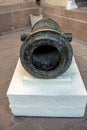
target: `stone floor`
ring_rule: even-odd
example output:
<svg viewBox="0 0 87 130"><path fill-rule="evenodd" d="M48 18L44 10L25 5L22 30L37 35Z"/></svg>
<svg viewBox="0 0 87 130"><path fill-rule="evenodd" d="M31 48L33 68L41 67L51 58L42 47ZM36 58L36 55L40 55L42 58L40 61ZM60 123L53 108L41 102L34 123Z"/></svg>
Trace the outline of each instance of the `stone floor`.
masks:
<svg viewBox="0 0 87 130"><path fill-rule="evenodd" d="M16 65L19 57L19 51L21 44L20 38L20 34L28 32L31 29L27 29L19 31L15 32L10 33L12 34L7 34L3 36L0 36L0 130L39 130L87 130L87 109L85 115L83 118L49 118L23 117L14 117L11 113L10 109L9 108L9 103L6 94L10 82ZM74 53L76 60L78 66L85 84L87 90L87 43L76 39L73 39L72 45L73 47Z"/></svg>

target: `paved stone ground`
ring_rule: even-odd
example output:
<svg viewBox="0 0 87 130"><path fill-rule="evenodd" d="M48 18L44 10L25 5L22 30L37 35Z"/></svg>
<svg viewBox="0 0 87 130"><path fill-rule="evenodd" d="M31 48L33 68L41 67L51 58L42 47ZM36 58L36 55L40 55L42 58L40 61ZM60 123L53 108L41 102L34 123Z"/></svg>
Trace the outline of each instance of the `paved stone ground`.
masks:
<svg viewBox="0 0 87 130"><path fill-rule="evenodd" d="M9 106L8 100L6 96L6 93L9 86L10 81L14 72L15 67L17 63L17 61L19 57L19 51L21 43L20 38L20 34L22 34L24 32L28 32L28 29L24 30L16 32L2 36L0 36L0 130L38 130L87 130L87 109L84 118L49 118L23 117L14 117L11 113ZM74 39L72 43L73 48L75 57L80 71L86 87L87 89L87 43Z"/></svg>

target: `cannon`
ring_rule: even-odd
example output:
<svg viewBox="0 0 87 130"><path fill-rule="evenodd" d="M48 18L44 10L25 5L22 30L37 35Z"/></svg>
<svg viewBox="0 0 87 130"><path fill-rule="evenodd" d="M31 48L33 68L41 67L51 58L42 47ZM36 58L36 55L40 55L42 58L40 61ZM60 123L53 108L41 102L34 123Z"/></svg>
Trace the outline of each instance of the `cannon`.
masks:
<svg viewBox="0 0 87 130"><path fill-rule="evenodd" d="M33 26L30 34L25 34L21 35L21 41L23 41L23 44L21 45L20 52L20 60L23 67L26 71L35 77L45 79L55 78L62 75L63 73L67 71L71 64L73 55L73 51L72 47L70 43L72 40L72 34L70 33L62 33L61 30L60 26L53 20L49 18L48 19L44 18L39 21Z"/></svg>

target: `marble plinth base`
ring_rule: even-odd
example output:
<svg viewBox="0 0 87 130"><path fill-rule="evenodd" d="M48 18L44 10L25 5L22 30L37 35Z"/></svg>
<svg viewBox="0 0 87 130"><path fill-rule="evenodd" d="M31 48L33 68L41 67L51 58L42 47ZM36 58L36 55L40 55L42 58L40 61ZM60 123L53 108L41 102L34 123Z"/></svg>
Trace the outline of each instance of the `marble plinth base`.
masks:
<svg viewBox="0 0 87 130"><path fill-rule="evenodd" d="M13 114L16 116L37 116L56 117L83 117L85 112L85 109L87 101L87 93L85 89L84 85L74 58L73 59L72 63L69 69L61 76L57 78L53 79L45 80L47 79L38 79L33 77L26 72L25 71L21 65L20 60L19 60L16 68L11 82L8 90L7 94L9 101L9 105Z"/></svg>

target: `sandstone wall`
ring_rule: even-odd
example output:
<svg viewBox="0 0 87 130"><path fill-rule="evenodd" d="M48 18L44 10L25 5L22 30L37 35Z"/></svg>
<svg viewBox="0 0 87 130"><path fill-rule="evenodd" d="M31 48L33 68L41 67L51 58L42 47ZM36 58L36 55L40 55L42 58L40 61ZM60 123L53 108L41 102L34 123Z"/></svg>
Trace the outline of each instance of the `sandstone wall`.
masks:
<svg viewBox="0 0 87 130"><path fill-rule="evenodd" d="M7 32L14 29L22 28L28 26L30 26L30 14L34 14L38 12L37 6L36 4L36 0L0 0L0 33Z"/></svg>
<svg viewBox="0 0 87 130"><path fill-rule="evenodd" d="M66 4L67 0L44 0L44 3L47 4L53 5L66 7Z"/></svg>
<svg viewBox="0 0 87 130"><path fill-rule="evenodd" d="M65 8L67 3L67 0L45 0L43 4L43 6L44 10L43 8L44 17L50 18L56 21L60 26L62 30L62 32L66 32L67 33L69 32L73 34L73 37L75 37L81 40L87 41L87 10L82 10L78 9L74 10L68 10Z"/></svg>
<svg viewBox="0 0 87 130"><path fill-rule="evenodd" d="M8 5L11 4L9 5L16 4L17 4L29 2L36 2L36 0L0 0L0 6L7 5Z"/></svg>

